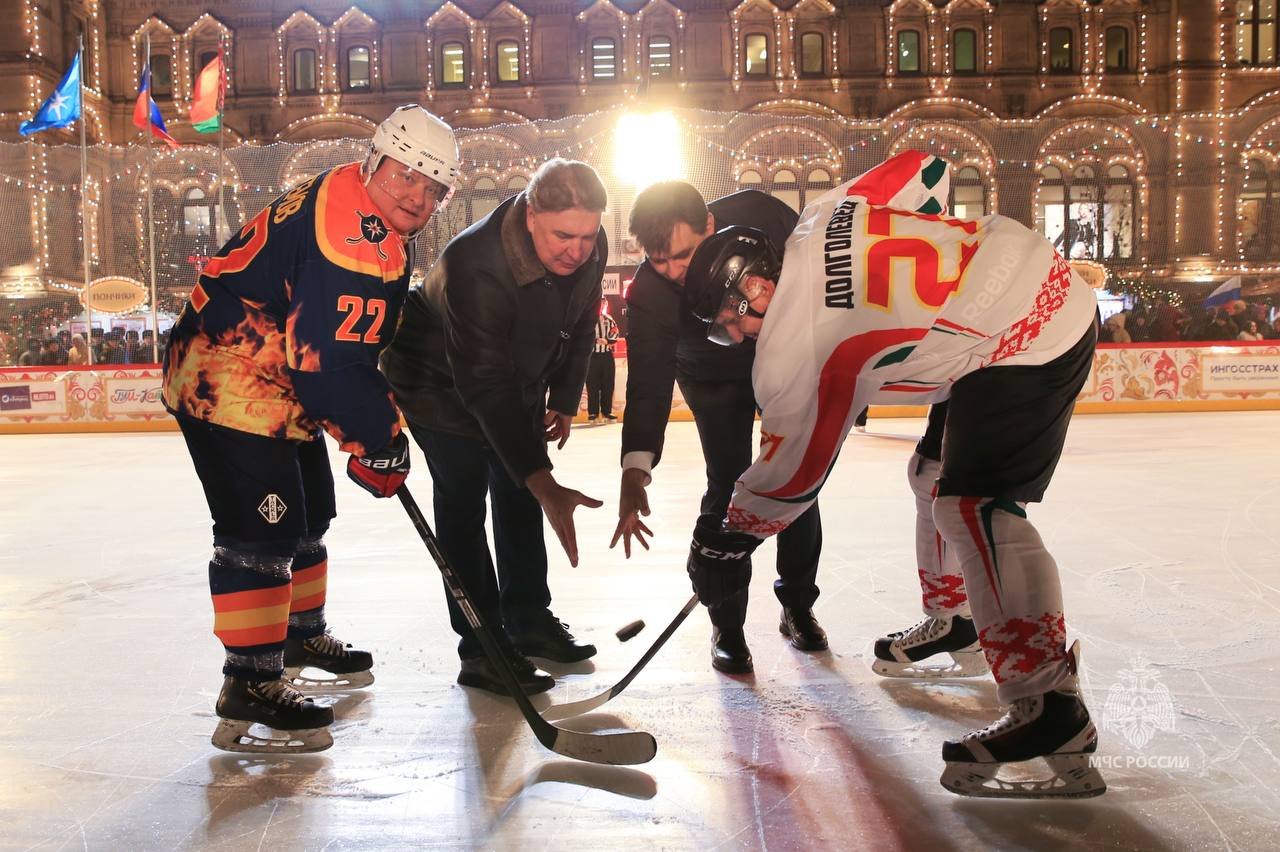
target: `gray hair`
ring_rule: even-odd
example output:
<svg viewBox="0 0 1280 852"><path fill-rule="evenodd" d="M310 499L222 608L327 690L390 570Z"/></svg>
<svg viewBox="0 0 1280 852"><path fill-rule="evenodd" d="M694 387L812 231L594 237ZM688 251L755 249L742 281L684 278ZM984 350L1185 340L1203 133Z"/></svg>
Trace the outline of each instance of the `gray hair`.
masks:
<svg viewBox="0 0 1280 852"><path fill-rule="evenodd" d="M607 192L597 172L585 162L568 160L556 157L543 163L533 175L524 193L534 212L559 212L573 208L580 208L595 212L603 212L607 206Z"/></svg>

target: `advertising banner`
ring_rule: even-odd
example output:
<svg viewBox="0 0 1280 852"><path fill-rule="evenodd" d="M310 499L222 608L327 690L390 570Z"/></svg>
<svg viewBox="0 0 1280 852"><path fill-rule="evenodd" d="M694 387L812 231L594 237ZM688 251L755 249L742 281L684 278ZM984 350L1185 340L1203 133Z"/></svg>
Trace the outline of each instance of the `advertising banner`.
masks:
<svg viewBox="0 0 1280 852"><path fill-rule="evenodd" d="M153 375L122 377L108 377L103 380L108 415L133 415L150 414L159 416L165 414L161 400L162 377L157 370Z"/></svg>
<svg viewBox="0 0 1280 852"><path fill-rule="evenodd" d="M1253 392L1280 391L1280 354L1252 352L1238 354L1233 352L1211 352L1204 355L1202 361L1202 389L1207 392Z"/></svg>
<svg viewBox="0 0 1280 852"><path fill-rule="evenodd" d="M13 382L0 379L0 418L7 417L58 416L66 414L65 383L58 381L24 380Z"/></svg>

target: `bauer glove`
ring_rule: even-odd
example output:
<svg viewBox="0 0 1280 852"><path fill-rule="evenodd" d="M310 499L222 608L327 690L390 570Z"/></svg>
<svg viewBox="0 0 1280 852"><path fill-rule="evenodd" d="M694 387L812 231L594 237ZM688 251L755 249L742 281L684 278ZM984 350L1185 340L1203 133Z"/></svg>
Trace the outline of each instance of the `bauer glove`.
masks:
<svg viewBox="0 0 1280 852"><path fill-rule="evenodd" d="M348 476L358 485L376 497L382 498L393 496L408 475L410 468L409 445L404 433L400 432L387 447L377 452L369 453L362 457L358 457L353 454L349 459L347 467Z"/></svg>
<svg viewBox="0 0 1280 852"><path fill-rule="evenodd" d="M700 602L709 607L725 602L748 587L751 575L751 554L760 545L761 540L745 533L725 529L721 523L704 519L699 520L692 539L687 565L687 571Z"/></svg>

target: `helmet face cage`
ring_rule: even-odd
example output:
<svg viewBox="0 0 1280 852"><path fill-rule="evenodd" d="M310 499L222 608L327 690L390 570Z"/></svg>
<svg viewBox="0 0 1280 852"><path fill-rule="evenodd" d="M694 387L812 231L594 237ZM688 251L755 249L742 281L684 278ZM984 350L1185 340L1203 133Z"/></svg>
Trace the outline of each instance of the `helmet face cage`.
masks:
<svg viewBox="0 0 1280 852"><path fill-rule="evenodd" d="M459 152L452 128L417 104L399 107L377 127L371 141L369 174L376 170L384 157L388 157L442 185L447 191L437 197L436 210L444 210L456 190L459 172Z"/></svg>
<svg viewBox="0 0 1280 852"><path fill-rule="evenodd" d="M695 278L690 304L693 314L707 324L707 339L718 344L729 346L739 343L727 329L740 318L749 314L760 316L750 309L749 301L739 287L750 275L776 282L781 268L781 261L768 238L762 232L743 227L731 227L708 239L714 241L708 249L715 252L715 257L691 273Z"/></svg>

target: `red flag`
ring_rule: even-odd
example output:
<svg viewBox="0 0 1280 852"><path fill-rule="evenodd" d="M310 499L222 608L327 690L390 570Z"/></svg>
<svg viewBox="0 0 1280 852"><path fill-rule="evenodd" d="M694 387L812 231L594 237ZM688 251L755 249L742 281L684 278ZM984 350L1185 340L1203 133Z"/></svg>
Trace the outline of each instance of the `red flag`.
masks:
<svg viewBox="0 0 1280 852"><path fill-rule="evenodd" d="M133 115L133 122L136 127L145 131L149 128L152 135L164 141L172 147L179 147L180 143L168 134L159 108L151 97L150 84L151 74L148 62L144 67Z"/></svg>

